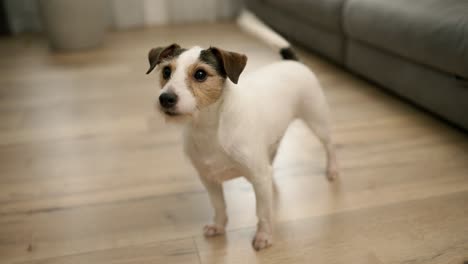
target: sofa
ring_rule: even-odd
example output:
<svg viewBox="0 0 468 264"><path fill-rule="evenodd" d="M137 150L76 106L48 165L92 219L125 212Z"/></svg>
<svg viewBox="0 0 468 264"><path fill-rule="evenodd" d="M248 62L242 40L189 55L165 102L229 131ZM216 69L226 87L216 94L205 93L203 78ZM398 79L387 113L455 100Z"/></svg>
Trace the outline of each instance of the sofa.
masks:
<svg viewBox="0 0 468 264"><path fill-rule="evenodd" d="M463 129L468 130L468 0L462 0L287 0L247 0L246 6L266 23L293 42L317 53L359 75L372 81Z"/></svg>

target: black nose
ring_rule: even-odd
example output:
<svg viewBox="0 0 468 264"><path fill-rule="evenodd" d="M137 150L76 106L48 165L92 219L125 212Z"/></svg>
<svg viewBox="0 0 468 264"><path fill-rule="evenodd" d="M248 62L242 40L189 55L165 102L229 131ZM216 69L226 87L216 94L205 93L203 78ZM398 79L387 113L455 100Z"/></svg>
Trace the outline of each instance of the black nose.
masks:
<svg viewBox="0 0 468 264"><path fill-rule="evenodd" d="M178 97L177 96L175 93L164 93L160 95L159 99L160 105L164 108L170 108L174 106L177 102Z"/></svg>

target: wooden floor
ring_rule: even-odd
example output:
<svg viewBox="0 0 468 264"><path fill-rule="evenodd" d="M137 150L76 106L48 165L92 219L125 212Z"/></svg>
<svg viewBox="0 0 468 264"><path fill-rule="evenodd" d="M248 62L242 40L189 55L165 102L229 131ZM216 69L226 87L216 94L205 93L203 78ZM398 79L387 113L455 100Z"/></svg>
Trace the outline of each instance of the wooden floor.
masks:
<svg viewBox="0 0 468 264"><path fill-rule="evenodd" d="M468 135L456 130L369 84L310 54L301 53L301 57L317 74L325 89L335 120L334 130L342 172L340 180L331 184L324 179L324 152L317 141L301 122L293 123L283 143L275 167L275 177L279 186L276 208L277 227L275 245L266 251L256 252L249 245L255 229L254 195L251 186L242 178L225 184L230 220L226 236L210 239L202 237L201 227L211 219L211 210L207 195L196 174L182 154L179 127L166 125L152 110L156 92L154 77L144 75L147 68L146 54L150 47L176 42L184 46L198 45L215 45L249 54L248 72L279 58L261 42L242 33L232 24L215 25L177 26L109 34L104 48L96 51L51 55L44 40L36 35L0 40L0 263L126 263L240 263L245 263L441 264L459 264L468 259Z"/></svg>

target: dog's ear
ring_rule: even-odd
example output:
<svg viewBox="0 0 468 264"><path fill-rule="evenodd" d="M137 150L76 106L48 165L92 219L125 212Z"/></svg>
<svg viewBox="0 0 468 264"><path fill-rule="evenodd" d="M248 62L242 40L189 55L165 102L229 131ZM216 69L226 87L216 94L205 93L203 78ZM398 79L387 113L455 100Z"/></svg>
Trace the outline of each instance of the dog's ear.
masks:
<svg viewBox="0 0 468 264"><path fill-rule="evenodd" d="M151 49L148 54L148 58L150 66L146 74L148 74L160 63L165 59L172 57L176 54L180 52L182 50L180 46L177 44L173 44L165 47L159 47Z"/></svg>
<svg viewBox="0 0 468 264"><path fill-rule="evenodd" d="M226 51L215 47L211 47L210 49L216 57L221 63L223 67L223 70L228 78L234 83L237 84L240 75L244 69L246 65L247 61L247 55L241 54L234 52Z"/></svg>

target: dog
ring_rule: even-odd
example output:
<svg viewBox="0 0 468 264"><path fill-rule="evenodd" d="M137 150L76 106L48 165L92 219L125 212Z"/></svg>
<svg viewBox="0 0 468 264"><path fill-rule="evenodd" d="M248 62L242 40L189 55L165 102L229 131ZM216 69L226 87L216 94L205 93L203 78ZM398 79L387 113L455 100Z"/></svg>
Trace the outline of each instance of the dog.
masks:
<svg viewBox="0 0 468 264"><path fill-rule="evenodd" d="M294 119L302 119L320 140L325 149L327 157L326 177L331 181L338 176L338 167L330 129L330 118L329 109L321 87L316 77L307 66L299 62L289 43L283 38L270 29L251 13L244 11L238 21L242 28L264 40L278 50L283 60L266 66L247 76L241 76L247 62L247 55L214 47L207 48L195 47L185 49L176 44L151 49L148 56L150 66L147 73L155 72L160 90L156 107L168 121L176 121L185 123L184 136L184 150L198 173L201 181L206 188L214 211L213 223L205 226L203 230L205 236L209 237L224 234L227 221L226 208L222 185L223 181L243 176L252 184L256 198L257 230L252 242L253 248L259 250L269 247L273 242L272 199L273 201L273 171L272 166L279 144L289 125Z"/></svg>

